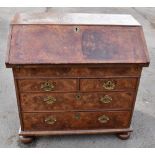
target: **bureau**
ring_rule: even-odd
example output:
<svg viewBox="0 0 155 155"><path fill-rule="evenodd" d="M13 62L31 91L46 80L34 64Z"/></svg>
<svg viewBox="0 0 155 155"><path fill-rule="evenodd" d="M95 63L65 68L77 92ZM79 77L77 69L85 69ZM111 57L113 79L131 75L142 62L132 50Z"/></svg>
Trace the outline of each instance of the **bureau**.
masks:
<svg viewBox="0 0 155 155"><path fill-rule="evenodd" d="M41 13L36 14L17 14L13 19L10 25L10 32L8 40L8 51L6 61L6 66L12 68L15 86L21 127L19 131L20 140L24 143L32 142L33 137L49 135L80 134L100 134L107 133L116 134L120 139L128 139L133 128L130 127L140 79L142 68L149 65L149 58L143 32L142 27L132 16L128 15L91 14L69 13L65 14Z"/></svg>

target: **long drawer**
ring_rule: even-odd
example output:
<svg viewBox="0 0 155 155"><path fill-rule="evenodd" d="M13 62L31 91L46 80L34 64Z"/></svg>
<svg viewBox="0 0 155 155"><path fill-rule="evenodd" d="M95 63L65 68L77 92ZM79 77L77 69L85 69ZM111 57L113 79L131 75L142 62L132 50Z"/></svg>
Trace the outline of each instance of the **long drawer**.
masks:
<svg viewBox="0 0 155 155"><path fill-rule="evenodd" d="M20 97L21 99L21 103L22 111L36 111L65 110L85 110L104 109L131 109L133 101L134 95L134 93L132 92L93 92L91 93L21 93Z"/></svg>
<svg viewBox="0 0 155 155"><path fill-rule="evenodd" d="M137 67L133 66L135 67L61 67L53 68L49 67L33 68L14 68L14 71L15 77L52 77L97 77L114 76L140 76L141 71L141 67Z"/></svg>
<svg viewBox="0 0 155 155"><path fill-rule="evenodd" d="M24 130L31 130L35 131L40 130L38 131L57 130L73 130L84 129L82 130L89 129L106 129L117 128L117 129L121 128L125 128L129 127L130 113L129 111L122 111L116 112L111 111L107 112L64 112L36 113L24 113L22 114L23 116Z"/></svg>

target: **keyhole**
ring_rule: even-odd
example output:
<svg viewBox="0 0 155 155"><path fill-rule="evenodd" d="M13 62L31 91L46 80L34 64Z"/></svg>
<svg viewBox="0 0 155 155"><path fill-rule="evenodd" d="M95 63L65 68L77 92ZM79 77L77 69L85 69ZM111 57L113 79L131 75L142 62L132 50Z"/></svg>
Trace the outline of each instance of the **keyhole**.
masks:
<svg viewBox="0 0 155 155"><path fill-rule="evenodd" d="M80 100L81 99L81 95L79 94L77 94L76 97L77 100Z"/></svg>
<svg viewBox="0 0 155 155"><path fill-rule="evenodd" d="M80 31L80 28L79 27L75 27L74 30L76 33Z"/></svg>

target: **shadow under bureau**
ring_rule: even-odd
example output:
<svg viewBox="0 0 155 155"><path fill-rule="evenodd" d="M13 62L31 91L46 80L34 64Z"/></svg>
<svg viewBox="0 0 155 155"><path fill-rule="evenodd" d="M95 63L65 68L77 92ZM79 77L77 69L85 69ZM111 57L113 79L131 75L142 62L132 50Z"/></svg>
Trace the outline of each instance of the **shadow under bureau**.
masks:
<svg viewBox="0 0 155 155"><path fill-rule="evenodd" d="M8 41L8 52L6 62L6 66L12 68L14 77L18 106L21 128L19 132L20 140L24 143L28 143L32 141L34 136L73 134L91 134L114 133L121 139L128 139L132 130L130 126L140 78L142 67L149 65L149 61L147 49L143 33L142 27L131 15L116 15L94 14L79 14L75 13L69 14L60 14L46 13L44 14L17 14L12 21L10 28L10 33Z"/></svg>

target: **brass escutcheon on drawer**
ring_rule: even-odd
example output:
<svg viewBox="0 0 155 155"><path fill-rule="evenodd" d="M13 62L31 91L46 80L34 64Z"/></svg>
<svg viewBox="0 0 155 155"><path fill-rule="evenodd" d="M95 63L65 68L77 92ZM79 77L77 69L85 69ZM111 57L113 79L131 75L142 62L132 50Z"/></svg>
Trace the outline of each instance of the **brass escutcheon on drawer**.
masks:
<svg viewBox="0 0 155 155"><path fill-rule="evenodd" d="M54 104L56 102L56 98L52 96L46 96L48 97L44 97L43 100L45 103L53 105L51 104Z"/></svg>
<svg viewBox="0 0 155 155"><path fill-rule="evenodd" d="M56 122L56 118L54 116L50 116L46 118L45 121L46 124L52 125Z"/></svg>
<svg viewBox="0 0 155 155"><path fill-rule="evenodd" d="M78 33L79 31L80 33L80 27L76 26L75 28L74 26L74 32Z"/></svg>
<svg viewBox="0 0 155 155"><path fill-rule="evenodd" d="M103 88L108 89L106 90L111 90L115 89L116 83L114 80L106 80L108 81L104 81L103 84Z"/></svg>
<svg viewBox="0 0 155 155"><path fill-rule="evenodd" d="M75 114L75 119L78 120L81 118L80 114L78 113Z"/></svg>
<svg viewBox="0 0 155 155"><path fill-rule="evenodd" d="M108 95L106 95L102 97L101 96L100 101L101 103L106 104L111 103L112 99L113 98Z"/></svg>
<svg viewBox="0 0 155 155"><path fill-rule="evenodd" d="M54 83L52 83L48 81L47 81L42 84L41 85L41 89L44 91L53 91L55 87Z"/></svg>
<svg viewBox="0 0 155 155"><path fill-rule="evenodd" d="M81 94L78 93L75 97L77 101L78 100L81 100Z"/></svg>
<svg viewBox="0 0 155 155"><path fill-rule="evenodd" d="M98 120L100 123L104 123L103 124L108 122L110 120L108 116L104 115L103 115L99 117L98 116Z"/></svg>

